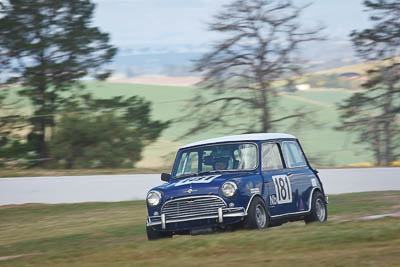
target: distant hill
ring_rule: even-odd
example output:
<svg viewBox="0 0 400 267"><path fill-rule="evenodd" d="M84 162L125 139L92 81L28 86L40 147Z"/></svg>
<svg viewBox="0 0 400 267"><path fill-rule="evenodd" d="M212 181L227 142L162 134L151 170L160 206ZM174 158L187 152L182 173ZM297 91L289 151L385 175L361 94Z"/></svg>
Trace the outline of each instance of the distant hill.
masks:
<svg viewBox="0 0 400 267"><path fill-rule="evenodd" d="M191 76L196 75L191 72L194 60L199 59L207 51L205 47L198 45L191 49L187 47L166 47L162 46L158 47L121 47L121 52L116 55L112 66L119 75L123 74L131 77L135 76L150 75L185 76ZM341 42L333 40L322 42L312 42L300 48L299 50L302 59L306 62L303 66L305 72L309 73L329 69L338 68L352 64L357 64L361 61L354 56L353 50L350 42Z"/></svg>
<svg viewBox="0 0 400 267"><path fill-rule="evenodd" d="M315 72L311 73L314 74L337 74L351 72L356 72L361 74L365 74L367 71L368 70L372 68L378 64L378 62L370 62L366 63L363 63L347 65L335 68L328 69Z"/></svg>

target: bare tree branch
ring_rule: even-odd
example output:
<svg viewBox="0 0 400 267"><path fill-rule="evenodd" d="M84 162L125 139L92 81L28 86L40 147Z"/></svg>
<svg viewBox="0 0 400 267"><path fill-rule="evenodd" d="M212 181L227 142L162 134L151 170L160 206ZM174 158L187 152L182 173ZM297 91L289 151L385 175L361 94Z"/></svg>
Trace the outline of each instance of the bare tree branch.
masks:
<svg viewBox="0 0 400 267"><path fill-rule="evenodd" d="M303 10L309 5L298 7L289 1L255 0L235 0L223 6L218 14L214 16L214 20L209 26L209 30L223 34L225 38L217 41L212 47L211 51L196 61L194 70L203 73L204 79L199 88L199 96L191 100L186 109L189 115L182 119L189 119L195 123L185 135L190 135L214 127L225 127L234 130L244 132L254 131L259 132L268 132L279 122L289 119L295 119L306 114L290 114L277 119L272 118L273 100L277 91L271 84L275 81L299 73L301 63L294 57L301 43L323 39L320 35L321 27L306 29L300 25L299 18ZM225 116L232 113L237 114L237 110L240 113L233 118Z"/></svg>

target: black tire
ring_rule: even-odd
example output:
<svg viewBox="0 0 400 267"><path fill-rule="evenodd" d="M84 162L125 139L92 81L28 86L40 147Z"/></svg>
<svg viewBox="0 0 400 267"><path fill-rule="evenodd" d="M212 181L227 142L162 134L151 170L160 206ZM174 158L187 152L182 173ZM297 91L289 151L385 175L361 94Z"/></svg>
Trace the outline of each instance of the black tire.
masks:
<svg viewBox="0 0 400 267"><path fill-rule="evenodd" d="M245 228L250 229L263 229L267 227L268 227L269 221L269 217L264 201L259 197L254 197L250 206L248 210L248 214L244 220L244 224Z"/></svg>
<svg viewBox="0 0 400 267"><path fill-rule="evenodd" d="M162 232L154 230L152 227L146 227L147 237L149 241L156 240L162 238L171 238L172 236L172 232Z"/></svg>
<svg viewBox="0 0 400 267"><path fill-rule="evenodd" d="M328 214L327 207L325 201L325 199L322 193L318 191L316 191L313 195L311 203L311 210L310 214L305 217L304 220L306 224L314 222L326 222L327 220Z"/></svg>

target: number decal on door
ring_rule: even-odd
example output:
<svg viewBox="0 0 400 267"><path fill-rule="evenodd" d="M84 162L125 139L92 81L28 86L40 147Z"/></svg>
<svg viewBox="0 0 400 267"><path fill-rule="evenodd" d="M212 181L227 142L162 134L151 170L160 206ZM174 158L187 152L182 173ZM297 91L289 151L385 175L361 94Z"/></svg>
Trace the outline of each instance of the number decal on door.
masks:
<svg viewBox="0 0 400 267"><path fill-rule="evenodd" d="M275 175L277 176L272 176L273 182L274 180L274 185L276 194L277 202L278 204L291 203L292 201L292 193L291 186L289 178L285 175Z"/></svg>

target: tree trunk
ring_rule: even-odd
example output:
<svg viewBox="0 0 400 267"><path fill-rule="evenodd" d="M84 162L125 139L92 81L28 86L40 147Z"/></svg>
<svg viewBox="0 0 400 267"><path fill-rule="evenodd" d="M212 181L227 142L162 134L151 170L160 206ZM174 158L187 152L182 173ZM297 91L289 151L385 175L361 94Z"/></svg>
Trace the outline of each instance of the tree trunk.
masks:
<svg viewBox="0 0 400 267"><path fill-rule="evenodd" d="M381 145L378 125L375 123L376 124L372 124L372 131L374 136L373 137L374 149L375 159L378 166L381 166L382 162L381 153Z"/></svg>
<svg viewBox="0 0 400 267"><path fill-rule="evenodd" d="M385 121L384 126L385 144L385 164L386 166L390 166L393 159L392 146L392 139L391 126L391 122L387 121Z"/></svg>
<svg viewBox="0 0 400 267"><path fill-rule="evenodd" d="M393 85L389 85L389 90L386 96L386 99L384 107L384 117L385 117L383 129L384 129L385 143L385 164L386 166L390 166L392 161L393 161L392 140L392 123L394 122L394 118L391 113L393 96L392 98L393 90L394 90Z"/></svg>
<svg viewBox="0 0 400 267"><path fill-rule="evenodd" d="M39 141L38 146L38 150L39 156L42 160L43 159L48 157L48 151L46 142L45 138L47 137L45 135L46 127L45 123L42 121L40 124L39 136L38 141Z"/></svg>
<svg viewBox="0 0 400 267"><path fill-rule="evenodd" d="M260 104L262 112L262 127L261 131L264 133L268 133L270 129L270 119L269 106L267 94L267 90L264 89L261 91L262 95L261 102Z"/></svg>
<svg viewBox="0 0 400 267"><path fill-rule="evenodd" d="M48 154L46 142L46 135L47 117L40 117L40 119L37 123L38 139L38 145L37 149L38 149L39 158L43 159L48 157ZM40 115L47 115L46 104L48 99L46 99L47 80L46 71L42 70L40 78L38 81L38 85L36 89L39 93L38 95L39 99L37 101L39 106L38 113ZM41 49L39 56L40 59L40 63L43 67L47 62L45 56L45 51ZM44 161L40 161L42 166Z"/></svg>

